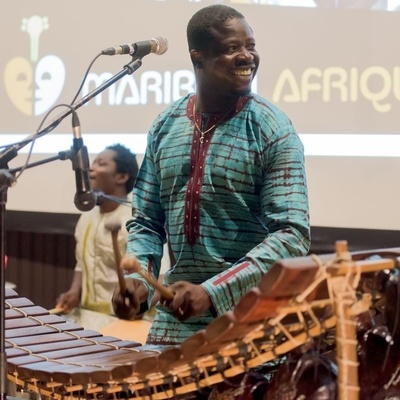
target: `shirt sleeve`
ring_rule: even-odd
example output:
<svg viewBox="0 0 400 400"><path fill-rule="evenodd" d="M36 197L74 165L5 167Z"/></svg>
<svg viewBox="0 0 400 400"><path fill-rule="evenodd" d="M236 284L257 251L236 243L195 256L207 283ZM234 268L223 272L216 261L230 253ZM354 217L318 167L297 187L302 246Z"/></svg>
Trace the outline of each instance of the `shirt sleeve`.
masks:
<svg viewBox="0 0 400 400"><path fill-rule="evenodd" d="M74 235L76 244L75 245L75 261L76 259L75 270L77 272L82 272L83 252L83 245L85 230L84 214L81 214L75 227L75 230Z"/></svg>
<svg viewBox="0 0 400 400"><path fill-rule="evenodd" d="M245 255L228 269L206 281L202 285L209 295L216 313L220 315L232 309L242 296L259 283L262 277L275 261L284 258L307 255L310 245L309 210L303 144L292 126L288 125L277 134L266 147L264 157L264 172L262 189L260 195L262 204L263 222L268 229L268 233L264 240Z"/></svg>
<svg viewBox="0 0 400 400"><path fill-rule="evenodd" d="M160 272L163 253L163 248L166 241L166 235L164 227L165 216L161 206L159 196L160 186L155 172L155 168L152 155L152 136L150 132L148 136L148 145L141 165L132 196L132 218L129 219L126 225L128 232L127 254L137 257L143 270L157 280ZM150 305L155 290L137 273L133 273L126 276L130 278L141 280L149 291L148 305Z"/></svg>

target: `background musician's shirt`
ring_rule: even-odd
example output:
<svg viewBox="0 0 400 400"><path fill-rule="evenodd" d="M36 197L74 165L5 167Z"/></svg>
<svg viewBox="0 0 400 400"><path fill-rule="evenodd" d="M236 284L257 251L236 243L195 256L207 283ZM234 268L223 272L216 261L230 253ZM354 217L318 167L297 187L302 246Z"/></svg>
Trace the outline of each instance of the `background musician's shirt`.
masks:
<svg viewBox="0 0 400 400"><path fill-rule="evenodd" d="M106 224L110 222L119 221L121 226L118 235L118 242L120 253L124 255L126 251L127 235L125 224L131 215L131 208L126 206L120 205L114 211L106 213L100 213L99 207L95 207L91 211L83 213L79 219L75 231L76 247L75 254L77 263L74 270L82 272L82 284L81 307L91 310L108 314L113 314L111 299L118 280L116 269L116 265L112 242L111 232L106 228Z"/></svg>

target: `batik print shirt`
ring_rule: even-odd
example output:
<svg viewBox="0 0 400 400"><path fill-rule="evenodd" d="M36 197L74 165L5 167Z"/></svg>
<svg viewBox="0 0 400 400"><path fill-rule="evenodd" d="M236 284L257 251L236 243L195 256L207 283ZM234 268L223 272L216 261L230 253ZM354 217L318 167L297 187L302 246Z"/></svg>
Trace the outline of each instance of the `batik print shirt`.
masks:
<svg viewBox="0 0 400 400"><path fill-rule="evenodd" d="M310 245L309 216L303 146L291 122L285 114L260 96L254 94L241 98L236 107L222 122L218 123L220 116L208 118L203 126L203 132L216 124L204 137L204 142L200 143L200 134L194 123L193 109L194 95L189 95L177 101L154 121L148 136L148 144L133 194L133 218L126 224L129 233L127 251L138 257L144 270L158 277L164 240L168 239L172 251L171 267L165 275L164 284L169 285L180 280L202 285L210 297L213 307L204 315L179 322L160 304L148 338L148 344L170 344L179 343L207 325L214 318L232 309L242 296L257 284L273 263L282 258L306 255ZM152 296L154 290L145 283ZM141 280L136 273L129 276Z"/></svg>

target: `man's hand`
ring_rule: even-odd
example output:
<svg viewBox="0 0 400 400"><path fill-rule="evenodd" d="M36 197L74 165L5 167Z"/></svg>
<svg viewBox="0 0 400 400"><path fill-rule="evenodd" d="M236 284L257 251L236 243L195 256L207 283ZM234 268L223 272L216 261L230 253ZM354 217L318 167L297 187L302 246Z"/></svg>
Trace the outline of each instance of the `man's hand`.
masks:
<svg viewBox="0 0 400 400"><path fill-rule="evenodd" d="M70 290L68 291L63 293L57 298L56 305L56 309L59 309L63 311L61 312L66 314L72 311L72 309L73 309L79 305L80 301L80 291Z"/></svg>
<svg viewBox="0 0 400 400"><path fill-rule="evenodd" d="M75 270L71 284L71 285L68 291L63 293L57 298L56 303L56 309L62 310L62 313L69 313L76 307L80 304L81 297L82 283L82 272Z"/></svg>
<svg viewBox="0 0 400 400"><path fill-rule="evenodd" d="M202 314L211 307L212 303L207 293L202 286L193 284L185 281L179 281L167 287L175 293L173 300L167 300L161 296L160 303L170 309L172 313L178 320L183 321L191 317L198 316Z"/></svg>
<svg viewBox="0 0 400 400"><path fill-rule="evenodd" d="M112 303L114 312L119 318L124 319L130 320L134 319L139 312L141 304L146 301L149 293L147 289L141 281L133 279L125 279L126 285L126 292L121 294L119 284L114 291L112 299Z"/></svg>

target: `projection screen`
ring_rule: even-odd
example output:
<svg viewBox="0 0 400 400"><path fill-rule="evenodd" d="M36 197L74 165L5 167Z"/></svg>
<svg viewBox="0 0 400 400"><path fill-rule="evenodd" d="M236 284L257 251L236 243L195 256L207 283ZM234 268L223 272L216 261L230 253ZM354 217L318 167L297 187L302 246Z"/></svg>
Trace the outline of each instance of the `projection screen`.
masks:
<svg viewBox="0 0 400 400"><path fill-rule="evenodd" d="M317 225L397 229L400 222L394 199L399 193L392 183L399 178L400 132L400 66L398 53L400 33L400 1L338 0L259 1L117 0L107 3L92 0L63 2L54 0L5 0L0 17L4 45L0 58L3 81L0 91L2 110L0 133L2 151L10 144L29 137L68 111L67 105L77 104L119 73L124 75L109 87L78 108L84 139L90 153L95 154L109 144L123 142L140 156L145 149L147 131L155 116L177 98L195 90L195 83L186 43L186 23L195 11L208 4L223 3L235 7L245 15L254 31L261 62L253 90L277 104L290 116L304 143L308 171L312 222ZM149 54L143 58L141 66L131 74L124 72L131 59L130 55L98 56L102 50L111 46L148 40L158 36L168 39L168 49L164 55ZM72 146L71 119L68 115L59 125L35 141L33 148L33 160L53 154ZM10 190L9 208L34 209L41 208L22 201L26 188L18 186L17 190ZM25 144L11 165L20 165L26 158L31 146ZM65 205L57 199L49 210L74 212L72 204ZM41 177L59 167L54 164L41 167ZM37 171L27 171L26 185L30 185ZM76 101L72 103L87 70L93 61ZM64 193L75 190L68 176ZM61 168L61 174L71 174L69 166ZM336 199L328 192L336 192Z"/></svg>

